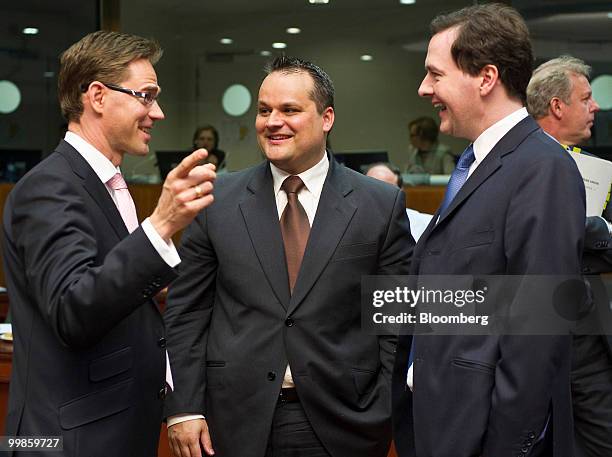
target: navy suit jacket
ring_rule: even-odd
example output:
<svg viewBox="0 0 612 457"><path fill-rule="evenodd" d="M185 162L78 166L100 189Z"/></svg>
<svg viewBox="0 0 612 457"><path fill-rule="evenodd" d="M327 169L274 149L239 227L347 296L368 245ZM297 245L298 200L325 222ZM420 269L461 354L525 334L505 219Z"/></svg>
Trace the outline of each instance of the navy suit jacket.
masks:
<svg viewBox="0 0 612 457"><path fill-rule="evenodd" d="M50 452L49 456L151 456L156 454L163 407L160 393L165 383L165 360L163 319L151 297L177 275L157 253L140 226L130 236L108 191L90 166L73 147L63 140L53 153L19 181L9 196L4 211L4 260L14 337L14 351L5 435L27 435L63 436L64 453ZM48 455L37 451L34 456Z"/></svg>
<svg viewBox="0 0 612 457"><path fill-rule="evenodd" d="M407 362L412 340L410 335L399 339L393 383L394 435L399 456L456 457L501 457L530 454L551 413L550 430L554 432L555 448L554 455L570 457L572 428L569 389L569 337L491 335L487 336L415 336L414 375L414 395L406 386ZM507 133L490 152L466 182L446 212L436 225L437 213L417 244L411 269L413 274L476 274L480 275L579 274L585 218L585 201L583 183L574 162L555 142L542 132L532 117L527 117Z"/></svg>
<svg viewBox="0 0 612 457"><path fill-rule="evenodd" d="M167 325L168 344L176 388L166 401L166 414L197 413L206 415L214 448L219 456L263 457L285 370L289 362L300 401L319 439L334 457L386 457L391 437L390 380L396 339L365 334L360 327L360 284L362 275L407 274L413 243L405 210L405 196L399 189L345 168L330 157L330 168L324 184L294 292L290 294L283 244L269 163L219 177L215 185L215 203L204 210L188 228L183 237L179 279L171 285L164 319Z"/></svg>

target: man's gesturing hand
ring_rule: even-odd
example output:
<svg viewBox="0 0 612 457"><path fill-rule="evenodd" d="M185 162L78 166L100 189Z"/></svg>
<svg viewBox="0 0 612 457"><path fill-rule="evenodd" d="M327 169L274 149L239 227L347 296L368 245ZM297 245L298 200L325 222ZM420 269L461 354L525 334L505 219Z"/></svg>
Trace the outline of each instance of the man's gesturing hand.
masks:
<svg viewBox="0 0 612 457"><path fill-rule="evenodd" d="M163 185L162 192L157 205L150 218L152 225L163 239L167 241L177 232L190 223L201 210L213 203L213 182L216 176L214 165L209 164L203 165L197 164L208 156L205 149L198 149L181 161L181 163L169 173Z"/></svg>

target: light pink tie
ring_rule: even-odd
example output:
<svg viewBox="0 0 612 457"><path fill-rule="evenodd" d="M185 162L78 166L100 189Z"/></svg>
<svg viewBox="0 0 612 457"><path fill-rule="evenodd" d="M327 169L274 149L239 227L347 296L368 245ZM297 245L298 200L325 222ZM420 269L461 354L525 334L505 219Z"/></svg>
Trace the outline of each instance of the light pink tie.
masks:
<svg viewBox="0 0 612 457"><path fill-rule="evenodd" d="M124 179L120 173L116 173L111 179L107 181L107 185L114 191L114 195L116 199L118 209L127 228L129 233L133 232L139 225L135 206Z"/></svg>
<svg viewBox="0 0 612 457"><path fill-rule="evenodd" d="M116 198L118 209L129 232L132 233L139 225L135 206L124 179L120 173L116 173L106 184L112 189L113 189L115 198ZM173 381L168 353L166 352L166 382L171 391L173 389Z"/></svg>

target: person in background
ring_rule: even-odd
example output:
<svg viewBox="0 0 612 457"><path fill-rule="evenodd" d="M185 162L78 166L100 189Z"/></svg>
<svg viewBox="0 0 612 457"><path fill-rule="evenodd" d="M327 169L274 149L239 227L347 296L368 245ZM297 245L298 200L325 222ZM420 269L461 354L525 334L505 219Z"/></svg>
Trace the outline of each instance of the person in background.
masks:
<svg viewBox="0 0 612 457"><path fill-rule="evenodd" d="M365 175L385 182L386 182L401 189L403 188L403 179L400 170L397 166L387 163L377 163L370 166ZM407 207L406 211L409 218L411 233L415 241L418 242L418 240L429 224L432 218L432 215L419 212Z"/></svg>
<svg viewBox="0 0 612 457"><path fill-rule="evenodd" d="M516 10L504 4L489 3L472 6L433 18L425 66L426 74L417 92L439 110L441 132L470 141L452 174L441 206L415 248L410 274L422 276L445 275L521 276L528 279L536 275L579 276L585 221L585 195L583 182L574 161L538 125L525 108L526 89L533 70L533 51L526 23ZM519 335L503 332L475 335L465 326L462 334L410 335L399 337L393 381L394 439L399 456L440 457L497 457L520 456L573 457L570 375L571 336L567 335ZM539 307L522 320L538 315ZM529 308L547 306L540 301ZM525 299L516 302L517 306L525 305Z"/></svg>
<svg viewBox="0 0 612 457"><path fill-rule="evenodd" d="M194 133L193 138L193 149L196 150L202 148L206 149L208 153L207 163L211 163L216 166L217 173L219 173L226 169L226 153L222 150L218 149L219 141L219 134L215 127L211 125L203 125L205 126L198 127Z"/></svg>
<svg viewBox="0 0 612 457"><path fill-rule="evenodd" d="M63 453L50 449L22 450L16 456L122 456L149 457L157 454L164 396L172 382L166 349L163 319L152 297L178 275L174 268L181 261L170 238L212 202L212 182L216 175L209 165L197 166L206 156L205 150L194 151L169 174L154 212L139 225L134 204L119 168L125 155L147 156L153 127L165 117L157 101L161 90L153 67L163 52L155 41L122 33L99 31L84 37L61 55L57 92L62 111L69 129L54 151L16 184L5 204L3 224L4 260L14 337L14 350L5 434L27 438L38 435L63 437Z"/></svg>
<svg viewBox="0 0 612 457"><path fill-rule="evenodd" d="M455 166L455 160L450 151L449 147L438 142L439 128L435 120L430 117L424 116L413 120L408 125L410 140L410 147L408 153L408 162L406 166L406 172L411 173L442 174L451 174Z"/></svg>
<svg viewBox="0 0 612 457"><path fill-rule="evenodd" d="M595 114L599 111L599 106L592 96L592 91L589 83L590 67L581 60L571 56L566 55L544 62L535 70L527 88L527 107L542 129L569 151L577 153L586 153L576 146L586 143L590 137ZM576 445L576 457L603 457L612 456L612 336L576 334L573 339L571 383ZM604 209L602 217L594 216L587 217L585 229L585 242L582 263L583 274L590 275L612 272L612 206L608 203ZM608 315L599 317L610 321L612 317L607 306ZM592 282L601 279L591 276L587 279Z"/></svg>

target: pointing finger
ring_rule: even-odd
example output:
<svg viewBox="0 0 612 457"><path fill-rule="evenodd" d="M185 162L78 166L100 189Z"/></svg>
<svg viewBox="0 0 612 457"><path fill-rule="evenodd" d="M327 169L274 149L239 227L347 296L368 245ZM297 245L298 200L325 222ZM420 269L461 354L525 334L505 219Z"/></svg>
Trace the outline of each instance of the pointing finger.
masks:
<svg viewBox="0 0 612 457"><path fill-rule="evenodd" d="M182 160L177 167L173 169L170 173L173 177L179 178L183 178L187 176L191 170L199 164L203 160L208 156L208 152L204 149L198 149Z"/></svg>

